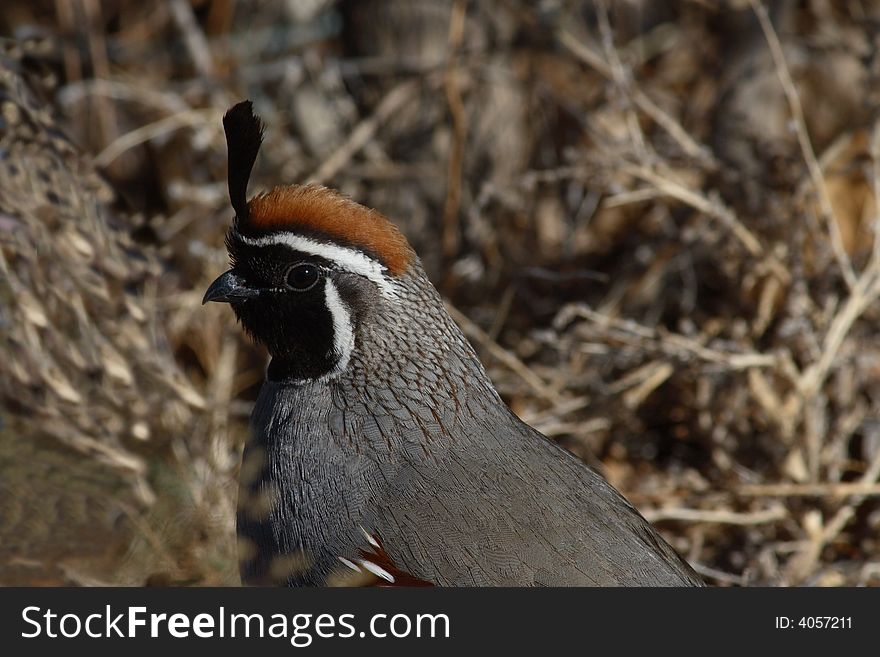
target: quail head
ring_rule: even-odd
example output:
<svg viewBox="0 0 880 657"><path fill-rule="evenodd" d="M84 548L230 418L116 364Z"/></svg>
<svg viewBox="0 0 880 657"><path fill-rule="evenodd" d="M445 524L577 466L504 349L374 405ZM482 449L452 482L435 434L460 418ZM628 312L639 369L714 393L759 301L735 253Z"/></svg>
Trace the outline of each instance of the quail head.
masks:
<svg viewBox="0 0 880 657"><path fill-rule="evenodd" d="M429 585L700 585L700 579L629 503L596 472L519 419L502 402L469 343L449 315L405 237L384 216L326 188L313 185L280 187L246 201L247 182L261 143L262 127L247 101L234 106L224 118L229 155L229 193L236 217L226 239L232 266L209 287L203 300L229 303L249 336L265 345L272 359L252 417L252 435L243 456L237 525L243 582L251 584L315 585L338 584Z"/></svg>

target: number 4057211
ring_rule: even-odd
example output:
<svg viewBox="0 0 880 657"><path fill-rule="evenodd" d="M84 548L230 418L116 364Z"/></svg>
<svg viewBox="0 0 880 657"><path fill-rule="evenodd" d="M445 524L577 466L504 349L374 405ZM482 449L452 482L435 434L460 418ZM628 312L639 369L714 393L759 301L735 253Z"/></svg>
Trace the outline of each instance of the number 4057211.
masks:
<svg viewBox="0 0 880 657"><path fill-rule="evenodd" d="M778 629L793 629L797 628L804 629L852 629L852 617L816 616L807 616L796 618L781 616L775 617L775 627Z"/></svg>

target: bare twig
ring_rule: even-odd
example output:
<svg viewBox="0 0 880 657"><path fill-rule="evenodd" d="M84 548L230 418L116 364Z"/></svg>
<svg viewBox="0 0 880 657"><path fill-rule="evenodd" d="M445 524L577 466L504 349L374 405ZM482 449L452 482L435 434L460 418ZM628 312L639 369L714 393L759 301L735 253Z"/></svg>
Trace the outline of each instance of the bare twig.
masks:
<svg viewBox="0 0 880 657"><path fill-rule="evenodd" d="M662 129L666 131L686 154L714 168L716 161L709 148L699 143L671 116L663 110L642 91L637 87L630 86L628 90L632 95L633 103L655 121ZM610 65L604 60L569 29L563 29L558 36L560 43L577 58L607 79L614 79L614 74Z"/></svg>
<svg viewBox="0 0 880 657"><path fill-rule="evenodd" d="M335 175L373 138L380 126L402 107L414 99L420 87L420 82L416 80L405 80L391 89L382 100L371 115L360 122L351 132L348 137L308 178L308 182L319 183L324 183Z"/></svg>
<svg viewBox="0 0 880 657"><path fill-rule="evenodd" d="M183 112L189 109L189 105L177 94L165 91L160 91L115 79L89 79L68 84L59 93L60 102L64 105L69 107L93 95L99 95L108 97L118 101L136 102L168 113L176 113Z"/></svg>
<svg viewBox="0 0 880 657"><path fill-rule="evenodd" d="M491 340L485 332L451 304L447 303L446 308L455 321L461 326L464 333L484 346L492 356L521 378L525 383L542 397L556 404L560 404L564 401L561 395L535 373L513 353L505 349L495 341Z"/></svg>
<svg viewBox="0 0 880 657"><path fill-rule="evenodd" d="M617 88L622 91L623 104L626 126L629 133L631 142L640 160L648 161L650 153L647 142L636 113L633 109L632 76L629 70L623 64L614 43L614 36L608 16L607 0L595 0L596 12L603 50L611 72L612 78Z"/></svg>
<svg viewBox="0 0 880 657"><path fill-rule="evenodd" d="M664 520L672 520L701 523L712 523L745 526L771 523L788 517L788 511L781 505L776 505L764 510L749 512L736 512L725 510L707 510L688 508L641 509L641 511L645 518L651 522L656 522Z"/></svg>
<svg viewBox="0 0 880 657"><path fill-rule="evenodd" d="M76 82L81 80L82 74L82 65L77 47L72 44L65 44L62 46L65 78L70 82ZM76 11L76 5L68 0L55 0L55 9L62 32L72 33L78 21L75 15Z"/></svg>
<svg viewBox="0 0 880 657"><path fill-rule="evenodd" d="M214 72L213 60L208 42L196 19L189 0L171 0L168 4L174 22L183 35L187 50L199 74L207 78L213 76Z"/></svg>
<svg viewBox="0 0 880 657"><path fill-rule="evenodd" d="M745 577L732 574L702 564L691 562L690 565L701 575L725 584L729 584L735 586L744 586L748 583Z"/></svg>
<svg viewBox="0 0 880 657"><path fill-rule="evenodd" d="M186 127L197 126L219 126L221 114L218 110L209 109L205 110L189 110L166 117L155 122L144 125L120 136L112 142L93 159L97 166L105 167L128 150L161 135Z"/></svg>
<svg viewBox="0 0 880 657"><path fill-rule="evenodd" d="M443 215L442 247L445 257L451 257L457 253L459 242L459 216L461 201L462 172L464 153L464 145L467 131L465 111L461 93L460 75L458 65L458 52L461 46L465 30L466 4L465 0L456 0L452 8L450 20L448 43L449 60L444 78L444 90L452 121L452 137L447 174L447 190Z"/></svg>
<svg viewBox="0 0 880 657"><path fill-rule="evenodd" d="M874 483L848 482L833 482L829 483L803 484L788 483L772 484L758 484L742 486L734 491L736 494L749 497L837 497L860 496L871 497L880 496L880 484Z"/></svg>
<svg viewBox="0 0 880 657"><path fill-rule="evenodd" d="M760 242L750 230L741 222L732 209L725 205L720 198L710 198L660 174L652 169L642 165L629 164L624 166L624 170L634 176L653 185L658 190L664 194L672 197L722 222L745 247L752 256L759 256L764 252Z"/></svg>
<svg viewBox="0 0 880 657"><path fill-rule="evenodd" d="M695 340L679 334L670 333L647 327L630 320L619 319L597 312L582 304L569 304L561 309L554 320L554 326L560 329L576 317L587 319L600 326L606 326L654 343L661 352L677 357L694 357L735 370L757 367L776 367L780 359L772 354L726 352L706 347Z"/></svg>
<svg viewBox="0 0 880 657"><path fill-rule="evenodd" d="M817 533L811 536L799 553L792 557L786 568L786 579L792 583L799 583L811 573L825 546L836 538L854 516L857 509L867 497L863 494L857 494L838 510L828 523ZM875 485L880 477L880 450L878 450L868 468L856 484L866 487Z"/></svg>
<svg viewBox="0 0 880 657"><path fill-rule="evenodd" d="M847 285L852 288L856 283L856 277L850 260L843 246L840 229L825 181L824 175L816 157L808 132L799 96L785 59L782 47L765 7L760 0L749 0L751 6L758 19L767 42L792 115L794 125L801 151L817 194L821 209L827 225L834 254Z"/></svg>
<svg viewBox="0 0 880 657"><path fill-rule="evenodd" d="M86 0L83 5L88 21L88 36L89 56L97 79L109 77L110 70L104 34L102 30L103 20L100 3L95 0ZM114 106L99 97L96 101L96 110L97 122L100 128L102 144L107 142L117 131L116 111Z"/></svg>
<svg viewBox="0 0 880 657"><path fill-rule="evenodd" d="M822 352L819 360L807 367L798 381L798 388L806 399L815 395L826 379L834 363L840 348L855 321L880 297L880 260L874 259L857 280L844 304L834 317L825 335L822 345Z"/></svg>
<svg viewBox="0 0 880 657"><path fill-rule="evenodd" d="M880 121L876 121L873 127L870 138L870 149L872 164L872 186L874 198L874 216L872 224L873 240L873 245L871 259L868 266L877 268L880 271L880 257Z"/></svg>

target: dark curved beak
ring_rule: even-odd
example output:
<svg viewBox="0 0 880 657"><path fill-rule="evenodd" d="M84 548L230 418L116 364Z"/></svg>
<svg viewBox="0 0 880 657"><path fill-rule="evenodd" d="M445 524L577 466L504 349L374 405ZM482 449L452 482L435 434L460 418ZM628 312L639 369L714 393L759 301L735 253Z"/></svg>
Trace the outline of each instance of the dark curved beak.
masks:
<svg viewBox="0 0 880 657"><path fill-rule="evenodd" d="M243 279L231 270L224 273L220 276L210 285L205 294L202 301L203 305L208 302L221 302L230 303L254 297L259 294L259 290L254 288L248 287Z"/></svg>

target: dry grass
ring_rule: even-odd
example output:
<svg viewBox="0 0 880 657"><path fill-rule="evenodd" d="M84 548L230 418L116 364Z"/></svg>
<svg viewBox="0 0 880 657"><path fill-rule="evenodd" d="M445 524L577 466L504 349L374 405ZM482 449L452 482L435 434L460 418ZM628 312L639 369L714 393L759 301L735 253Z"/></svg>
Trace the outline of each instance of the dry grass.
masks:
<svg viewBox="0 0 880 657"><path fill-rule="evenodd" d="M249 96L270 127L253 188L306 180L326 182L398 220L510 404L522 417L599 467L711 582L724 585L851 585L880 583L880 341L877 332L880 289L878 72L877 3L780 0L768 11L759 0L582 2L313 0L291 3L221 0L158 2L78 0L3 4L0 25L8 34L30 25L59 36L57 50L44 56L59 83L52 95L66 129L125 199L113 210L156 269L138 280L135 298L151 323L145 333L201 401L136 444L119 443L148 497L125 502L128 533L123 576L93 568L77 581L234 581L231 537L235 463L249 406L261 378L262 356L240 338L227 311L199 306L201 291L225 263L222 236L231 214L225 193L225 151L218 117L233 101ZM58 401L61 418L79 403L84 427L110 407L126 407L125 395ZM137 375L156 395L146 411L152 419L180 390ZM121 351L135 372L151 352ZM13 318L35 311L4 297ZM119 318L108 316L92 321L108 333ZM24 422L6 396L4 418ZM5 237L4 253L20 253ZM78 459L99 458L83 448Z"/></svg>

